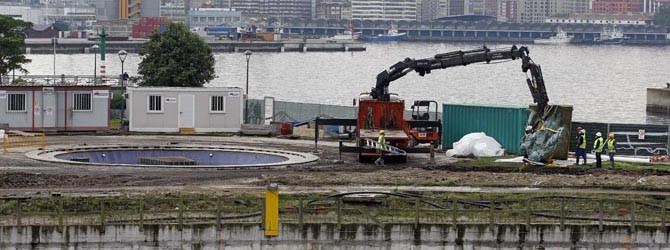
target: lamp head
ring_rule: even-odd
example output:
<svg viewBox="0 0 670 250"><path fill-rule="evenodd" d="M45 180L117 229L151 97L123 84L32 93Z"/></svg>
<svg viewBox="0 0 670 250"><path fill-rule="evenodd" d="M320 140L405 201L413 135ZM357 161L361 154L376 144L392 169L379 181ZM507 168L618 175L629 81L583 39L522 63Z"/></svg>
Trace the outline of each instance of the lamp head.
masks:
<svg viewBox="0 0 670 250"><path fill-rule="evenodd" d="M119 57L122 62L125 61L125 60L127 56L127 52L125 50L121 50L117 53Z"/></svg>

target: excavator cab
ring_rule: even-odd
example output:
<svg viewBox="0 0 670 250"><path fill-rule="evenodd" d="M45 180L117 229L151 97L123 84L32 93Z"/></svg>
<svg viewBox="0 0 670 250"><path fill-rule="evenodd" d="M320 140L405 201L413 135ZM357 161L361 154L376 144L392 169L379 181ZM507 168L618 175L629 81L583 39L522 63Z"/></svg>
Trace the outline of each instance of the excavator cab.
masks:
<svg viewBox="0 0 670 250"><path fill-rule="evenodd" d="M434 120L437 120L438 103L436 101L426 100L416 100L412 106L412 119L418 121L426 121L431 120L430 118L431 108L431 104L434 104Z"/></svg>
<svg viewBox="0 0 670 250"><path fill-rule="evenodd" d="M412 109L412 122L408 122L406 129L406 132L410 138L410 146L415 146L422 143L433 143L436 145L440 138L439 127L413 126L418 121L427 121L439 122L438 111L438 104L436 101L428 100L416 100L411 107Z"/></svg>

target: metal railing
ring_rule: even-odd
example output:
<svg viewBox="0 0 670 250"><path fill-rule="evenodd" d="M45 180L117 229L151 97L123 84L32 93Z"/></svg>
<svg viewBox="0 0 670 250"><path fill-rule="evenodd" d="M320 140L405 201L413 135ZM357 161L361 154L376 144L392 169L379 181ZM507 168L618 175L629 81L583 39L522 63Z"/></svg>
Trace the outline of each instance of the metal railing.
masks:
<svg viewBox="0 0 670 250"><path fill-rule="evenodd" d="M106 76L98 75L97 76L91 75L67 75L62 74L58 75L14 75L16 76L8 75L4 75L2 82L5 85L22 85L26 86L59 85L104 85L120 85L120 76L116 75L110 75Z"/></svg>
<svg viewBox="0 0 670 250"><path fill-rule="evenodd" d="M38 147L42 149L46 149L46 138L45 134L41 133L28 133L17 131L7 131L4 135L2 139L2 144L3 154L6 154L10 148L33 147Z"/></svg>
<svg viewBox="0 0 670 250"><path fill-rule="evenodd" d="M629 199L555 195L527 196L507 194L507 198L484 200L469 198L455 198L460 194L454 193L443 196L452 198L426 197L404 193L352 193L344 195L324 196L280 196L280 222L301 225L319 223L332 223L340 230L345 224L365 223L382 227L386 224L448 224L456 226L465 224L500 225L514 225L549 224L558 225L562 228L571 225L596 225L602 230L607 225L628 226L632 232L637 226L654 227L666 231L668 221L666 197L653 197L637 196ZM0 225L51 225L56 226L81 225L132 224L136 225L153 224L172 224L181 227L191 224L207 224L220 226L227 223L263 223L263 197L235 197L213 196L190 197L181 196L160 198L144 197L63 197L33 198L10 198L0 199Z"/></svg>

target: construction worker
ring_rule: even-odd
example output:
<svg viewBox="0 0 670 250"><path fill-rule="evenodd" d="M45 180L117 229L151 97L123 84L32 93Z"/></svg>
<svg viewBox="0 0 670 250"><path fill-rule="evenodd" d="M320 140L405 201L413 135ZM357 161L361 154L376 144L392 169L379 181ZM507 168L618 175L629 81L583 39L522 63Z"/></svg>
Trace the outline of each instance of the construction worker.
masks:
<svg viewBox="0 0 670 250"><path fill-rule="evenodd" d="M596 168L602 168L602 162L601 155L603 151L604 147L604 138L603 140L602 135L599 131L598 133L597 131L593 147L593 150L595 154L596 160Z"/></svg>
<svg viewBox="0 0 670 250"><path fill-rule="evenodd" d="M584 165L587 164L586 155L586 147L587 143L586 138L586 132L584 128L578 127L577 130L579 134L578 133L577 140L577 147L578 145L576 152L576 165L580 165L579 164L580 155L584 160Z"/></svg>
<svg viewBox="0 0 670 250"><path fill-rule="evenodd" d="M386 143L385 136L385 132L384 130L380 130L379 132L378 143L378 151L380 152L380 156L379 157L374 163L378 166L384 166L384 160L383 156L384 152L383 148Z"/></svg>
<svg viewBox="0 0 670 250"><path fill-rule="evenodd" d="M608 136L608 140L606 141L607 149L608 154L610 163L610 169L614 169L614 156L616 152L616 144L615 135L612 131Z"/></svg>

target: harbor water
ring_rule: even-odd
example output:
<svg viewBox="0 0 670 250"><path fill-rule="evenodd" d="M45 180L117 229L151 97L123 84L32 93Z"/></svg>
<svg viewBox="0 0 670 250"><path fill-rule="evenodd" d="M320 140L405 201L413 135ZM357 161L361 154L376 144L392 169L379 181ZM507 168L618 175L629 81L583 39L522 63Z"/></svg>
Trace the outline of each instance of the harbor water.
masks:
<svg viewBox="0 0 670 250"><path fill-rule="evenodd" d="M622 123L644 123L667 124L670 119L648 115L645 111L647 87L664 87L670 80L670 47L650 46L533 45L529 47L534 62L541 64L551 104L574 105L573 120L580 121ZM249 91L251 99L269 95L279 100L341 105L352 105L352 100L373 87L378 73L406 57L419 58L431 57L439 53L476 48L482 44L464 43L388 43L384 44L366 44L366 52L256 53L251 57ZM506 105L527 105L532 101L519 60L488 65L480 64L434 71L424 77L411 73L391 84L390 90L409 101L425 99L448 103L468 103ZM245 87L246 75L246 60L242 53L216 53L216 78L211 82L210 86ZM93 75L94 54L56 54L56 75L67 74ZM32 74L49 75L54 73L54 55L27 55L34 61L24 67ZM115 54L107 54L107 74L120 75L121 63ZM141 58L136 54L130 54L125 62L125 71L134 76ZM490 48L509 48L512 44L489 44Z"/></svg>

